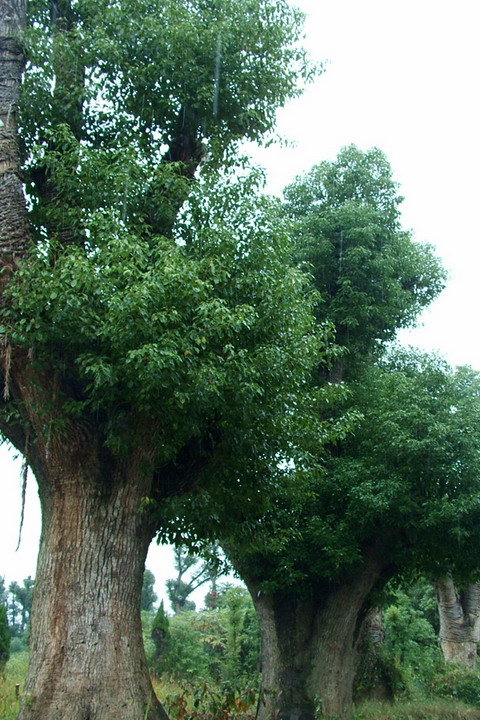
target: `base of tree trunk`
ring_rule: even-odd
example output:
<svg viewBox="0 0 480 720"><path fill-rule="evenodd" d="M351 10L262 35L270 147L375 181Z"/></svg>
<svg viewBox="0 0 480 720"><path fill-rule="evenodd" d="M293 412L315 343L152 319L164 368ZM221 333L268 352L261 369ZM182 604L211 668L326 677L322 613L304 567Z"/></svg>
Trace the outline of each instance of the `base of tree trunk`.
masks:
<svg viewBox="0 0 480 720"><path fill-rule="evenodd" d="M262 592L254 581L246 580L257 612L262 638L262 692L256 720L313 720L319 717L347 717L353 708L353 686L357 668L360 627L365 613L370 592L382 574L385 564L375 550L363 559L363 566L342 585L325 586L322 593L313 587L308 597L277 591L271 594Z"/></svg>
<svg viewBox="0 0 480 720"><path fill-rule="evenodd" d="M148 493L136 466L117 467L108 477L100 477L90 450L85 447L81 467L74 473L59 465L50 471L48 489L39 482L43 524L32 612L29 671L18 720L168 720L154 693L145 659L140 618L140 602L145 560L151 536L146 518L139 512L141 498Z"/></svg>

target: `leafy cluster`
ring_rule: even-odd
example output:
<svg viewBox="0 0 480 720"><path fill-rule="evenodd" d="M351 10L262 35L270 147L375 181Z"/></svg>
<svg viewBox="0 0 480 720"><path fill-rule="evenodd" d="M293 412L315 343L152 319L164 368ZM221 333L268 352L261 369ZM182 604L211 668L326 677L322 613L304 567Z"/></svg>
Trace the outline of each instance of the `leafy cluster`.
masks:
<svg viewBox="0 0 480 720"><path fill-rule="evenodd" d="M168 619L167 628L165 624L164 615L158 613L152 626L152 633L157 632L160 622L163 629L162 655L156 658L155 672L159 674L164 673L179 682L189 680L197 682L201 679L205 681L254 684L257 679L260 647L259 631L252 602L248 592L242 587L224 585L218 595L218 608L211 610L203 610L197 613L193 611L183 611Z"/></svg>
<svg viewBox="0 0 480 720"><path fill-rule="evenodd" d="M431 247L414 242L410 233L403 230L400 223L400 206L402 201L389 164L384 154L377 147L365 152L352 145L342 149L334 162L323 161L285 189L285 212L292 221L297 244L297 256L310 264L322 299L318 312L319 320L327 319L335 325L337 342L348 349L348 362L350 366L363 362L378 344L392 339L399 328L412 324L421 310L435 298L443 287L445 275Z"/></svg>
<svg viewBox="0 0 480 720"><path fill-rule="evenodd" d="M311 312L314 297L304 278L291 264L288 237L271 205L253 195L254 185L250 177L233 185L225 180L218 190L201 185L190 198L190 211L178 226L176 240L161 236L141 237L121 227L115 218L108 218L102 213L92 214L88 226L88 245L60 248L51 243L44 249L36 250L22 266L9 290L10 304L3 309L3 329L10 343L28 350L38 364L58 373L77 389L65 402L64 411L78 415L85 412L104 420L110 443L119 437L126 415L134 410L161 423L159 447L163 447L163 460L168 459L188 437L199 434L207 418L236 428L241 423L260 435L270 429L274 416L283 414L289 399L283 388L293 397L325 347L323 339L315 333Z"/></svg>

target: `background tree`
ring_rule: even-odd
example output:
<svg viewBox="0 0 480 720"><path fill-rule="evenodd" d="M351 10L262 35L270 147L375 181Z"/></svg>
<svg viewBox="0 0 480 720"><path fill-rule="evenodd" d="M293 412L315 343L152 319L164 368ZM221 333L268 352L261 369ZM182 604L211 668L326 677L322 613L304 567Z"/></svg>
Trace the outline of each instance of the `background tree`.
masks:
<svg viewBox="0 0 480 720"><path fill-rule="evenodd" d="M298 711L313 718L315 697L321 697L323 714L349 714L358 654L359 629L362 618L371 605L371 592L380 589L388 578L403 571L407 576L422 571L431 575L444 568L466 575L475 571L478 523L478 457L480 441L477 431L479 378L473 371L461 370L454 373L434 359L406 356L389 368L372 368L368 376L358 382L352 402L364 417L352 435L346 437L325 462L325 470L311 486L303 502L279 497L277 509L261 521L254 550L246 543L233 546L232 559L251 590L263 635L263 687L277 689L278 696L271 695L261 711L265 718L279 710L287 717Z"/></svg>
<svg viewBox="0 0 480 720"><path fill-rule="evenodd" d="M29 576L20 584L15 581L10 582L6 596L6 606L9 625L9 631L12 639L11 646L11 651L15 652L28 649L30 625L30 619L35 581Z"/></svg>
<svg viewBox="0 0 480 720"><path fill-rule="evenodd" d="M435 582L438 601L438 609L440 620L440 644L446 662L461 664L475 670L477 663L477 651L480 638L480 582L469 583L460 591L451 576Z"/></svg>
<svg viewBox="0 0 480 720"><path fill-rule="evenodd" d="M152 639L155 647L153 662L156 669L162 667L169 633L169 622L168 617L164 609L164 604L162 600L153 620L150 633Z"/></svg>
<svg viewBox="0 0 480 720"><path fill-rule="evenodd" d="M144 572L143 579L142 591L141 596L141 610L146 611L151 611L158 597L154 590L155 581L155 577L151 571L147 568Z"/></svg>
<svg viewBox="0 0 480 720"><path fill-rule="evenodd" d="M187 0L99 2L29 2L25 33L25 0L0 0L0 136L2 150L0 202L1 330L1 432L24 456L38 481L43 523L32 615L30 669L19 719L151 719L165 717L153 693L144 658L139 613L145 554L156 529L150 505L200 484L211 460L217 474L249 482L280 453L286 438L276 429L305 379L313 356L323 347L314 337L305 282L288 262L290 252L286 235L268 203L254 199L255 179L231 183L219 168L231 165L237 143L244 139L258 140L273 127L276 109L297 91L297 80L312 73L298 42L302 17L283 0L248 0L193 4ZM205 182L196 181L195 171L208 150ZM240 458L256 458L242 475ZM22 185L28 191L28 213Z"/></svg>
<svg viewBox="0 0 480 720"><path fill-rule="evenodd" d="M223 683L236 688L256 688L258 684L259 654L260 648L258 627L252 602L246 588L226 584L219 587L218 600L218 607L212 610L191 611L187 610L168 619L168 633L164 636L163 655L155 670L181 683L186 681L196 687L206 681L210 687ZM163 628L165 624L163 617L160 621Z"/></svg>
<svg viewBox="0 0 480 720"><path fill-rule="evenodd" d="M322 163L287 189L283 211L291 223L296 242L294 255L311 271L320 297L316 315L319 325L332 324L340 349L332 353L330 368L320 362L313 376L318 425L298 415L297 438L289 445L292 461L283 467L264 513L248 515L245 505L239 508L235 522L231 517L215 531L231 560L251 591L262 633L263 653L263 687L268 690L259 708L259 717L314 717L316 698L322 697L324 714L344 714L351 704L358 625L367 608L369 593L392 572L404 520L397 526L382 514L381 494L396 493L391 469L378 468L377 496L368 492L370 452L364 444L357 468L349 470L347 455L355 451L360 426L365 434L370 422L377 428L385 428L383 417L373 417L375 404L386 390L382 384L387 372L374 367L387 341L393 338L396 330L411 323L418 312L434 298L443 285L444 274L430 247L416 244L400 225L399 196L386 157L376 149L363 153L353 146L341 151L335 163ZM404 466L405 484L410 490L414 481L410 466ZM388 457L390 450L374 432L375 440ZM203 508L197 497L184 499L188 508L192 502ZM409 408L404 397L395 407ZM424 499L420 492L415 496L421 506Z"/></svg>
<svg viewBox="0 0 480 720"><path fill-rule="evenodd" d="M174 547L174 565L177 572L176 578L166 580L167 593L172 607L175 613L185 610L195 610L195 603L187 599L196 589L209 582L213 587L213 593L215 593L219 562L218 555L218 544L210 544L205 550L203 558L194 554L185 546ZM215 605L216 600L210 604Z"/></svg>
<svg viewBox="0 0 480 720"><path fill-rule="evenodd" d="M2 599L0 602L0 673L4 673L5 666L10 656L10 636L8 624L6 608Z"/></svg>

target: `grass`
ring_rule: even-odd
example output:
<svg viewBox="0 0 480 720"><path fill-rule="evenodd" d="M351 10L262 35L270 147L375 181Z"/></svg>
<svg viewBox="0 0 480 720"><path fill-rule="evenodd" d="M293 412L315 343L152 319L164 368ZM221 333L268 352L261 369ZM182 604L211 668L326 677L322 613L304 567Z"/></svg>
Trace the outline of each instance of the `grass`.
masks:
<svg viewBox="0 0 480 720"><path fill-rule="evenodd" d="M254 714L255 707L250 698L237 695L232 699L223 697L222 693L203 690L200 698L198 694L194 697L190 687L190 694L185 685L181 686L175 683L160 683L154 681L155 690L161 701L166 704L171 720L185 720L192 718L226 720L249 720ZM366 701L360 704L355 711L353 720L480 720L480 709L455 700L439 699L407 701L398 700L393 703L374 701ZM19 683L21 693L27 669L28 657L26 652L14 653L6 666L4 677L0 676L0 720L14 720L18 714L19 704L15 688Z"/></svg>
<svg viewBox="0 0 480 720"><path fill-rule="evenodd" d="M19 708L19 699L16 695L16 684L20 686L19 690L21 691L23 687L23 683L26 676L28 660L28 652L14 653L6 666L4 675L0 677L0 716L1 720L14 720L18 714Z"/></svg>
<svg viewBox="0 0 480 720"><path fill-rule="evenodd" d="M393 703L388 703L376 701L366 701L359 706L354 716L355 720L480 720L480 709L464 704L459 701L438 699L419 701L397 701Z"/></svg>

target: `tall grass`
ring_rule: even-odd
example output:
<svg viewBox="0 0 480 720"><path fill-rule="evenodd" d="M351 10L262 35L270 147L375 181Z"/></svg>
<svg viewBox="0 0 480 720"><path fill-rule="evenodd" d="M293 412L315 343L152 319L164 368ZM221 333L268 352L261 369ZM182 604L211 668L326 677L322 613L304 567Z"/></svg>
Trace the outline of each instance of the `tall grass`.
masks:
<svg viewBox="0 0 480 720"><path fill-rule="evenodd" d="M27 671L28 661L28 652L20 652L12 655L6 666L4 675L0 677L0 720L14 720L19 711L20 697ZM18 684L18 697L16 687Z"/></svg>
<svg viewBox="0 0 480 720"><path fill-rule="evenodd" d="M480 720L480 709L470 706L458 701L439 699L421 701L396 701L392 704L378 701L366 701L359 706L354 714L354 720Z"/></svg>
<svg viewBox="0 0 480 720"><path fill-rule="evenodd" d="M160 699L165 705L171 720L253 720L256 708L255 695L251 690L241 691L235 690L227 684L221 684L217 687L200 682L196 688L190 684L154 680L154 688ZM465 704L459 701L440 698L433 698L428 700L404 701L399 699L392 703L376 701L364 701L354 711L353 720L480 720L480 708ZM15 720L19 710L20 699L15 691L18 684L21 696L28 666L28 652L14 653L6 666L4 677L0 676L0 720Z"/></svg>

